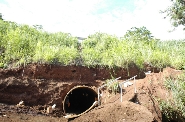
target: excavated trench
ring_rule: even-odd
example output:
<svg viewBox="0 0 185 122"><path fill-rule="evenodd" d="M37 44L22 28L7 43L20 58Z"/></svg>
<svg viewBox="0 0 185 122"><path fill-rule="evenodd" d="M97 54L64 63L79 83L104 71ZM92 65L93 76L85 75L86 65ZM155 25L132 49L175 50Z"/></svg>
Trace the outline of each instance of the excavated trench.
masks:
<svg viewBox="0 0 185 122"><path fill-rule="evenodd" d="M100 80L104 80L112 78L111 76L117 77L121 77L122 79L126 79L133 76L137 75L141 78L145 77L145 73L140 71L134 64L129 70L123 68L119 68L113 69L103 68L99 67L91 68L80 66L70 66L48 65L30 64L25 67L5 70L0 68L0 102L4 103L13 104L17 104L21 100L25 101L25 105L32 106L36 106L40 105L45 106L56 104L56 107L65 113L74 114L78 115L86 111L91 108L93 104L97 99L97 92L96 94L97 89L101 84ZM62 101L62 106L61 104Z"/></svg>
<svg viewBox="0 0 185 122"><path fill-rule="evenodd" d="M63 109L65 113L72 114L80 114L89 109L97 99L97 93L91 88L87 86L77 86L73 88L67 93L67 94L64 99L63 104Z"/></svg>

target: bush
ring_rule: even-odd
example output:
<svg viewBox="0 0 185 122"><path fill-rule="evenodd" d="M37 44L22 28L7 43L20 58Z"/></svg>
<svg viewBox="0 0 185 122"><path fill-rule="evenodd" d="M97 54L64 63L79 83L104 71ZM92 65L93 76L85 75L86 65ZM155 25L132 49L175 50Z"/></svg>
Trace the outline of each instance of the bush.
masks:
<svg viewBox="0 0 185 122"><path fill-rule="evenodd" d="M184 96L185 92L185 75L183 74L176 78L167 78L165 81L165 86L172 94L172 99L170 99L166 101L161 101L160 103L160 107L163 113L168 120L170 120L174 119L180 121L184 121L185 115L185 94Z"/></svg>

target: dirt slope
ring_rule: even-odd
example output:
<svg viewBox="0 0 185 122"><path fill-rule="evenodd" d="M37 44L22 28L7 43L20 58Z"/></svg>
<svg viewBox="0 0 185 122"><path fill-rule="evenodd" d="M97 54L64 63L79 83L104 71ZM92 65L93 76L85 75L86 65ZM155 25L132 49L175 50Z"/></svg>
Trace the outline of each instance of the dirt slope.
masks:
<svg viewBox="0 0 185 122"><path fill-rule="evenodd" d="M159 108L159 105L157 100L158 98L166 100L169 96L170 97L168 92L164 87L163 83L165 78L170 76L171 77L178 75L183 72L170 68L165 68L163 72L157 73L152 73L148 75L143 79L137 79L136 82L137 94L134 93L134 86L130 86L126 88L123 89L125 89L123 97L123 101L124 100L121 104L120 98L120 94L112 95L110 95L106 90L104 93L103 105L96 108L90 112L74 120L75 122L78 121L99 121L104 122L111 121L115 122L119 121L124 122L136 122L134 121L141 122L150 122L155 121L159 122L163 121L162 118L162 114ZM121 79L120 82L122 81Z"/></svg>
<svg viewBox="0 0 185 122"><path fill-rule="evenodd" d="M7 70L0 69L0 104L0 121L12 121L16 122L23 121L39 121L37 122L46 121L63 121L61 122L69 121L96 122L94 121L103 122L125 122L131 122L138 121L143 122L162 121L162 117L160 109L156 99L161 98L165 99L170 96L167 96L167 90L164 88L163 83L165 77L173 76L181 73L182 72L171 68L165 68L163 72L157 73L152 73L148 75L144 78L144 75L137 70L137 68L131 70L131 76L128 76L128 72L123 69L118 70L116 77L121 75L124 78L118 81L121 82L130 77L136 75L140 75L140 79L137 79L136 82L137 94L134 93L134 85L124 88L123 97L123 103L120 102L120 94L111 94L106 90L103 91L102 104L85 114L79 117L72 120L68 120L63 118L64 114L62 110L62 101L67 92L72 88L77 85L86 85L94 87L95 91L97 90L97 87L101 85L104 81L104 79L110 78L110 74L108 75L110 71L103 69L91 69L84 67L69 66L65 67L49 66L40 66L36 64L22 68ZM52 114L48 114L46 112L47 107L54 104L58 105ZM21 100L25 101L25 106L21 107L16 106Z"/></svg>
<svg viewBox="0 0 185 122"><path fill-rule="evenodd" d="M96 108L90 112L80 117L75 119L74 122L136 122L134 121L141 122L150 122L154 121L154 117L150 111L146 108L143 106L136 104L132 102L126 101L121 102L117 102L111 103L104 105L101 106Z"/></svg>

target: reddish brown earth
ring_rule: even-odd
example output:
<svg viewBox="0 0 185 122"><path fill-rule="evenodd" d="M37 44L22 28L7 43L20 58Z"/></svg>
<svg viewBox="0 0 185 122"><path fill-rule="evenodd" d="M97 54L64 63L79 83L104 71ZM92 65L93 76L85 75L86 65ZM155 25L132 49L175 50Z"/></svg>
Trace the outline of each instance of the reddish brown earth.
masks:
<svg viewBox="0 0 185 122"><path fill-rule="evenodd" d="M133 121L142 122L152 122L156 121L160 122L163 121L160 109L157 100L158 98L165 99L169 96L167 91L164 87L163 82L165 77L174 76L182 72L171 68L165 68L162 72L145 75L144 72L140 72L135 66L131 66L128 70L122 68L118 68L115 70L110 70L107 68L96 67L94 68L89 68L81 66L69 66L49 65L45 65L31 64L25 67L10 69L0 69L0 121L4 121L6 122L10 121L14 122L27 121L34 121L43 122L59 121L64 122L71 121L78 122L76 121L89 122L135 122ZM118 81L121 82L135 75L138 75L136 82L137 94L134 93L134 85L124 88L123 97L123 102L120 102L120 93L110 93L106 90L103 91L102 102L100 106L96 107L87 113L77 118L70 120L64 118L62 103L66 94L69 90L75 86L80 85L85 85L91 87L96 91L99 86L107 79L111 79L111 76L117 77L121 76L122 78ZM46 108L52 104L56 104L56 109L50 114L46 114ZM23 106L16 106L22 99L26 105Z"/></svg>

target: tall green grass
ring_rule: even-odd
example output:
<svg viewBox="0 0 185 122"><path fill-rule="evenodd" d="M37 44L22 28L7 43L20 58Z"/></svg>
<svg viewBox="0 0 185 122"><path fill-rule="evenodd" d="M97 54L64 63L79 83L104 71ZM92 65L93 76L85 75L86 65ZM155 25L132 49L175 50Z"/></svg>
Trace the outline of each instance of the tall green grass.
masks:
<svg viewBox="0 0 185 122"><path fill-rule="evenodd" d="M144 63L150 64L154 67L159 68L163 68L169 66L173 67L177 69L183 69L185 65L184 59L185 49L184 51L185 44L184 46L184 41L158 41L160 40L150 38L146 40L136 40L136 37L127 39L123 38L124 39L118 39L117 37L109 35L102 33L94 33L96 34L92 35L82 43L82 58L84 62L85 65L101 65L111 67L118 66L127 68L129 64L134 63L141 69L143 69Z"/></svg>
<svg viewBox="0 0 185 122"><path fill-rule="evenodd" d="M135 63L141 70L144 68L144 64L149 64L154 67L158 68L162 68L167 66L171 66L177 69L185 69L185 47L185 42L181 40L161 41L152 37L150 32L145 29L147 28L142 28L145 32L141 31L144 34L140 34L140 31L135 31L137 34L130 31L121 39L115 36L104 33L96 33L91 35L85 40L79 43L76 37L71 36L70 34L61 32L57 33L49 33L39 29L38 30L34 28L27 25L20 25L16 23L12 22L7 22L0 20L0 67L11 67L18 66L29 63L57 63L63 65L82 65L90 67L93 66L105 66L110 68L115 67L121 67L128 68L129 65ZM134 28L136 30L139 28Z"/></svg>
<svg viewBox="0 0 185 122"><path fill-rule="evenodd" d="M159 48L168 55L168 56L169 57L164 59L169 61L169 65L177 69L185 69L185 47L184 49L185 45L185 41L181 40L171 40L169 41L160 42L159 44L158 47Z"/></svg>
<svg viewBox="0 0 185 122"><path fill-rule="evenodd" d="M172 94L172 98L171 98L166 101L160 101L160 108L162 111L164 115L167 119L168 121L171 120L181 121L185 121L185 94L184 96L185 92L185 75L183 74L177 77L178 78L173 78L171 77L166 79L165 82L165 86Z"/></svg>
<svg viewBox="0 0 185 122"><path fill-rule="evenodd" d="M35 62L42 63L60 63L64 65L74 64L76 59L79 56L77 48L78 46L78 42L77 38L73 37L69 34L65 33L50 33L30 27L27 25L19 25L15 23L11 22L8 22L0 21L0 50L1 52L0 57L0 61L1 67L10 66L12 67L19 66L23 64L31 63Z"/></svg>

